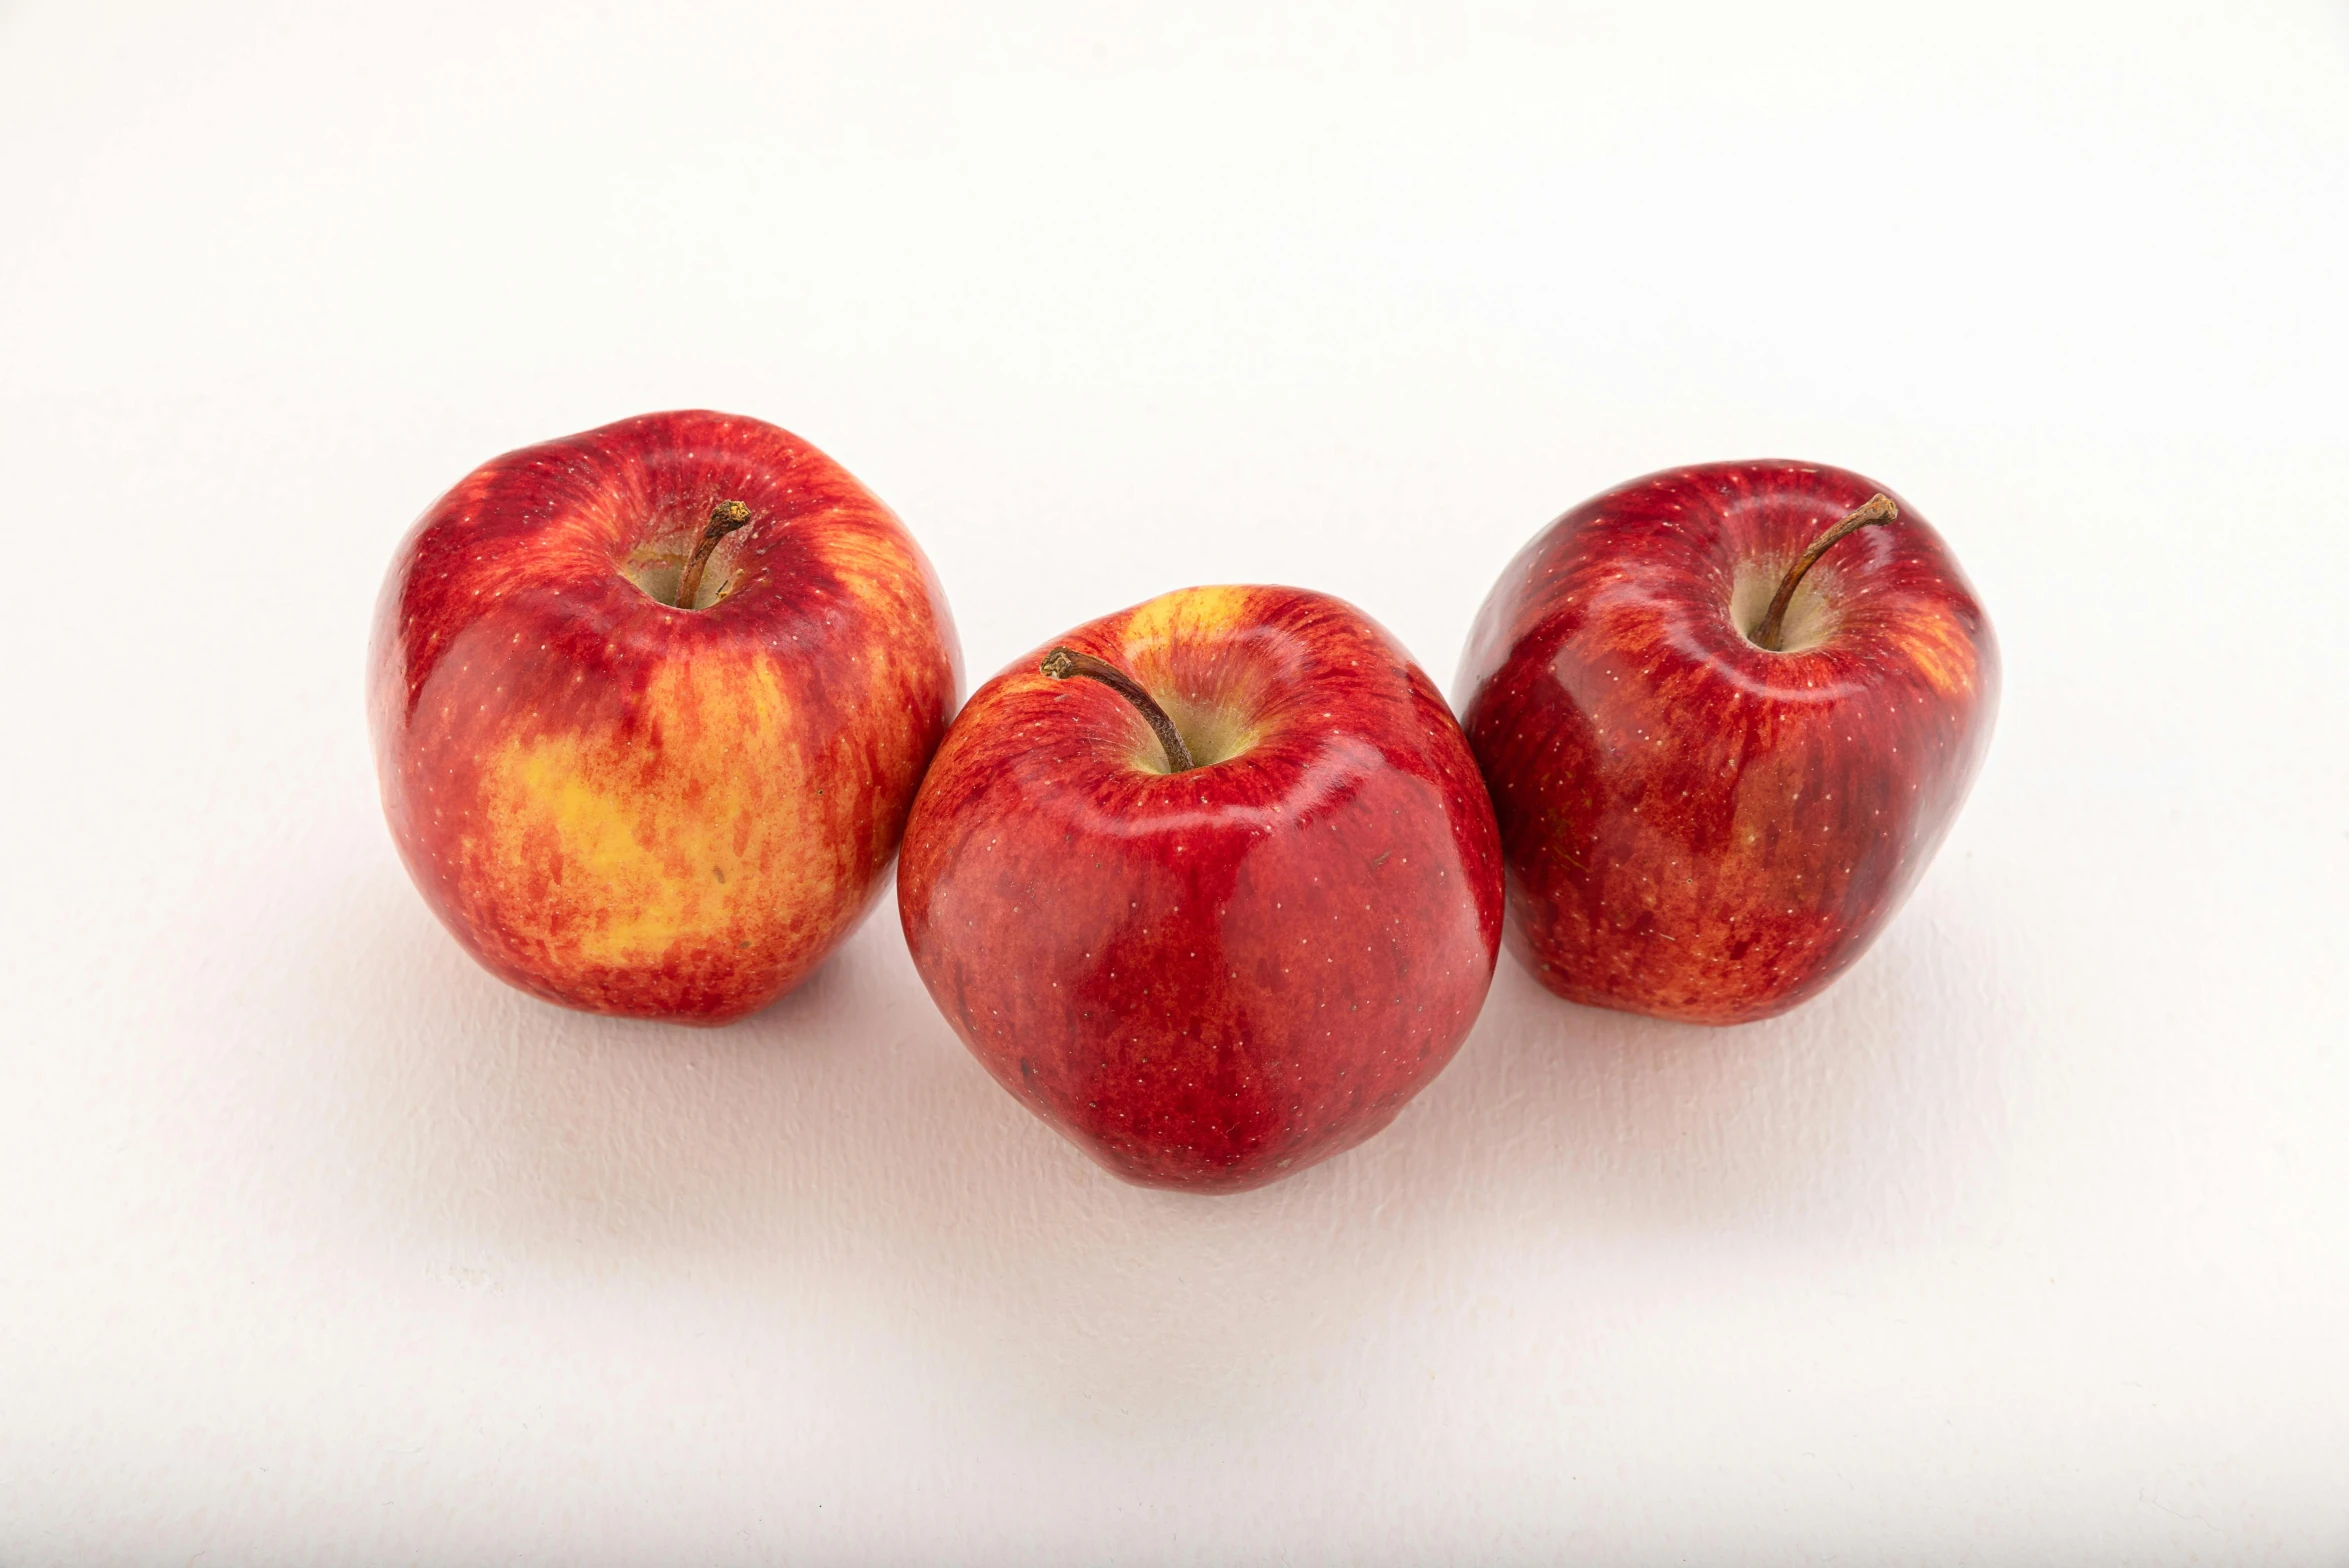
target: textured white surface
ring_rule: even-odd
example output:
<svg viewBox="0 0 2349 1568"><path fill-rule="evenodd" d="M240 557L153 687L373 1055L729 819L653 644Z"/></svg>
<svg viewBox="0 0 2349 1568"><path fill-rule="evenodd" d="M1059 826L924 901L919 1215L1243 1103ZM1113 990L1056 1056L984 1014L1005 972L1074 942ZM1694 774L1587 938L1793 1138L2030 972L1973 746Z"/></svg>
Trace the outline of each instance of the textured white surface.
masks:
<svg viewBox="0 0 2349 1568"><path fill-rule="evenodd" d="M11 569L0 1115L0 1561L41 1562L2269 1562L2349 1561L2349 774L2343 441L2349 426L2349 12L2326 6L1503 10L1021 9L989 16L853 7L155 11L37 3L0 10L0 445ZM1183 582L1285 579L1344 594L1388 623L1447 686L1470 616L1505 559L1557 510L1668 462L1769 453L1835 460L1899 485L1955 544L1999 622L2008 698L1985 776L1938 865L1880 946L1829 996L1777 1023L1717 1034L1568 1009L1509 963L1453 1068L1373 1145L1264 1193L1212 1202L1124 1189L985 1080L931 1009L885 916L794 998L714 1035L572 1017L506 992L463 959L406 886L378 817L360 714L365 618L398 531L475 461L528 440L684 403L756 412L818 441L898 508L941 568L977 675L1067 625Z"/></svg>

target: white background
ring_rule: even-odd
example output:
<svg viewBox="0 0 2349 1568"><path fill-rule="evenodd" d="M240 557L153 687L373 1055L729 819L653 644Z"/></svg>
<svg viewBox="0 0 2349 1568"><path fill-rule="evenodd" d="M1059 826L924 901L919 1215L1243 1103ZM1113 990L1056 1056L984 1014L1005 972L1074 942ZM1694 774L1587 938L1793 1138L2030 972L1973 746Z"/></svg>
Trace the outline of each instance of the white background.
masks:
<svg viewBox="0 0 2349 1568"><path fill-rule="evenodd" d="M45 1562L2333 1563L2349 1560L2349 594L2349 12L2339 5L1907 7L943 8L96 7L0 8L0 483L8 556L0 1158L0 1561ZM642 410L698 404L759 414L818 441L901 512L941 570L975 678L1071 624L1183 583L1271 579L1337 591L1385 621L1448 687L1472 612L1512 551L1564 506L1656 466L1769 453L1844 463L1898 487L1952 540L1998 622L2007 698L1984 778L1920 894L1832 993L1776 1023L1717 1033L1568 1008L1508 961L1458 1062L1373 1144L1260 1194L1209 1201L1121 1187L987 1080L924 998L888 909L798 995L723 1033L598 1021L522 999L472 967L411 892L381 826L361 715L366 620L397 535L446 485L495 452Z"/></svg>

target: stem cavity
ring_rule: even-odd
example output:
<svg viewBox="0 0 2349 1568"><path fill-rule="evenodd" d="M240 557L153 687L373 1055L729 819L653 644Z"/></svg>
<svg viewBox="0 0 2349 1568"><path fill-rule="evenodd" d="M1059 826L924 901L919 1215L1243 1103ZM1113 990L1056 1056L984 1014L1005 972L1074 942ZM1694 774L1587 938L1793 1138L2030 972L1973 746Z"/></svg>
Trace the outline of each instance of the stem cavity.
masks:
<svg viewBox="0 0 2349 1568"><path fill-rule="evenodd" d="M1806 574L1830 548L1861 527L1886 525L1899 518L1898 506L1880 491L1862 506L1818 537L1785 575L1753 635L1753 641L1764 650L1781 651L1784 617L1795 591Z"/></svg>
<svg viewBox="0 0 2349 1568"><path fill-rule="evenodd" d="M1187 745L1162 707L1125 671L1102 659L1057 645L1041 660L1041 673L1054 680L1082 677L1104 684L1122 696L1145 718L1159 740L1171 773L1190 771L1195 765Z"/></svg>
<svg viewBox="0 0 2349 1568"><path fill-rule="evenodd" d="M675 602L677 607L693 609L708 562L717 543L727 535L749 523L752 515L747 505L738 499L718 502L712 513L680 575Z"/></svg>

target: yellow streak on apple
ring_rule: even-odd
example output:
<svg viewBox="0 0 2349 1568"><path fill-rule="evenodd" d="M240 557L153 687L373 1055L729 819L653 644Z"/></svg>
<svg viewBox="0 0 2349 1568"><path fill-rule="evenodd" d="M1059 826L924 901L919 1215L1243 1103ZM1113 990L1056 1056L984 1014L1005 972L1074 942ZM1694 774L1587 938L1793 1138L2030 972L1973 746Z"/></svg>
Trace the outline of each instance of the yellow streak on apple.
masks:
<svg viewBox="0 0 2349 1568"><path fill-rule="evenodd" d="M520 736L491 759L482 779L491 842L469 847L498 893L507 927L566 969L640 965L686 949L743 944L790 967L800 956L787 928L813 933L857 879L821 822L801 815L811 800L822 817L841 812L845 793L814 795L778 671L763 660L707 659L656 674L645 695L655 744L610 736ZM540 886L560 889L557 898L540 904L532 894Z"/></svg>
<svg viewBox="0 0 2349 1568"><path fill-rule="evenodd" d="M1960 635L1957 626L1941 617L1918 622L1916 631L1901 639L1901 646L1915 666L1942 695L1970 700L1979 678L1978 657L1975 648Z"/></svg>
<svg viewBox="0 0 2349 1568"><path fill-rule="evenodd" d="M1136 651L1177 640L1203 640L1244 621L1252 595L1245 587L1208 586L1168 592L1135 608L1121 634L1128 648Z"/></svg>

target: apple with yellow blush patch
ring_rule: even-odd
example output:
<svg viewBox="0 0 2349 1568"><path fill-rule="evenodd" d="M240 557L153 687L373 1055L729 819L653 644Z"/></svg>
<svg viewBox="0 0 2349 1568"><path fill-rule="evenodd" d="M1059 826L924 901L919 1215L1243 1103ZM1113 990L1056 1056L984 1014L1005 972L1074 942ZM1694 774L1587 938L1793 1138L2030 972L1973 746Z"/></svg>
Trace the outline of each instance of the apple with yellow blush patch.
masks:
<svg viewBox="0 0 2349 1568"><path fill-rule="evenodd" d="M469 952L496 975L547 1000L589 1011L714 1025L742 1017L799 984L871 907L897 848L917 787L956 707L961 665L951 618L935 575L901 522L851 476L807 442L754 418L690 411L642 416L505 455L476 469L424 514L399 548L379 602L370 655L370 717L385 811L401 856L427 902Z"/></svg>
<svg viewBox="0 0 2349 1568"><path fill-rule="evenodd" d="M1476 764L1440 694L1397 641L1359 610L1327 595L1274 585L1182 589L1076 628L986 682L955 721L917 800L898 876L899 911L918 973L958 1035L1006 1090L1118 1177L1193 1192L1235 1192L1279 1180L1373 1137L1450 1061L1476 1019L1498 958L1503 906L1498 834Z"/></svg>

